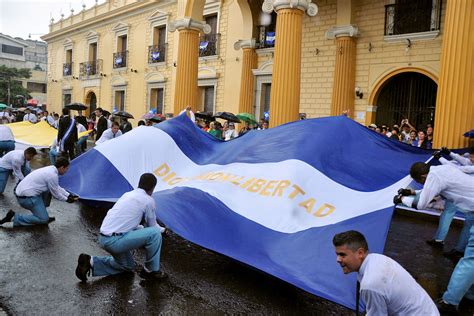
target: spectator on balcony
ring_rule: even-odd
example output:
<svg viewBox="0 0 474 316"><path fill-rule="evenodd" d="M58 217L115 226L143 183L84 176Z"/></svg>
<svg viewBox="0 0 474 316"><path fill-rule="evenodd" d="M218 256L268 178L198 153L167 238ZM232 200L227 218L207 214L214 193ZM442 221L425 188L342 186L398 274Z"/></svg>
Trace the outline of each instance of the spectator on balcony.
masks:
<svg viewBox="0 0 474 316"><path fill-rule="evenodd" d="M36 123L38 120L36 115L32 113L31 114L31 110L27 108L25 111L25 115L23 117L23 121L30 121L32 123Z"/></svg>
<svg viewBox="0 0 474 316"><path fill-rule="evenodd" d="M98 117L96 129L97 132L96 137L96 141L100 139L104 131L108 129L108 125L107 120L103 115L103 109L101 108L97 108L95 112L97 119Z"/></svg>
<svg viewBox="0 0 474 316"><path fill-rule="evenodd" d="M186 113L186 115L194 124L195 122L195 116L192 110L191 111L191 106L187 106L186 109L185 109L178 114L180 115L184 113Z"/></svg>
<svg viewBox="0 0 474 316"><path fill-rule="evenodd" d="M117 138L122 135L122 132L120 131L120 127L118 122L113 122L112 125L112 127L103 132L100 138L96 141L96 145L100 144L112 139Z"/></svg>

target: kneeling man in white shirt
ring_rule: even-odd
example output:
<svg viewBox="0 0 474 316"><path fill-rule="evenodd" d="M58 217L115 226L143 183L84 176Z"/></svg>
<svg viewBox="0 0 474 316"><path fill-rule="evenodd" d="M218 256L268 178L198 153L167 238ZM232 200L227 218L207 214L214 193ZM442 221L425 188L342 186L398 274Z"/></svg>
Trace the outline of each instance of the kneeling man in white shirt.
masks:
<svg viewBox="0 0 474 316"><path fill-rule="evenodd" d="M367 316L384 315L439 315L438 309L426 292L402 266L392 259L382 254L369 253L368 245L364 236L359 232L353 230L334 235L333 242L336 249L337 261L342 268L344 273L358 272L358 280L360 283L360 295L366 305Z"/></svg>

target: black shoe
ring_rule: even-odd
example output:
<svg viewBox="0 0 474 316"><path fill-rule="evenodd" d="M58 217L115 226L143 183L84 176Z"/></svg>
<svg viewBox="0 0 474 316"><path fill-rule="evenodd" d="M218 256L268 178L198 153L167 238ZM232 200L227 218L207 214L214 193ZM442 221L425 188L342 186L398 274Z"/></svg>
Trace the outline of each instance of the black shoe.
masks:
<svg viewBox="0 0 474 316"><path fill-rule="evenodd" d="M444 243L443 241L437 241L434 239L430 239L432 240L427 240L426 243L431 246L435 248L443 249Z"/></svg>
<svg viewBox="0 0 474 316"><path fill-rule="evenodd" d="M11 210L9 210L6 215L1 221L0 219L0 225L5 224L3 223L11 222L15 214L15 212Z"/></svg>
<svg viewBox="0 0 474 316"><path fill-rule="evenodd" d="M78 264L75 271L76 276L82 281L87 281L87 275L91 276L91 273L92 267L90 263L91 256L87 254L80 254L78 258Z"/></svg>
<svg viewBox="0 0 474 316"><path fill-rule="evenodd" d="M443 255L443 256L456 262L460 260L464 255L464 253L456 250L457 249L453 249L448 252L444 252Z"/></svg>
<svg viewBox="0 0 474 316"><path fill-rule="evenodd" d="M48 219L48 223L50 223L54 221L55 221L55 217L49 217Z"/></svg>
<svg viewBox="0 0 474 316"><path fill-rule="evenodd" d="M456 315L458 314L457 307L456 305L449 304L445 302L441 297L440 299L436 300L436 305L441 315Z"/></svg>
<svg viewBox="0 0 474 316"><path fill-rule="evenodd" d="M139 274L140 277L144 279L160 281L168 278L168 275L164 272L160 270L159 271L155 271L149 272L145 271L145 269L142 269Z"/></svg>

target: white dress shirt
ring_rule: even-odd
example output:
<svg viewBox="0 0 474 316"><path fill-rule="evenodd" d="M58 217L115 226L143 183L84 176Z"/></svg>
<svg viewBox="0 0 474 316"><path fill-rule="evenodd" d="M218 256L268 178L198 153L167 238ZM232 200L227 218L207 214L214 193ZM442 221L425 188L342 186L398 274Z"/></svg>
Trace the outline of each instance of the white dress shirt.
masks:
<svg viewBox="0 0 474 316"><path fill-rule="evenodd" d="M418 209L424 209L435 196L440 195L453 203L463 212L474 212L474 177L465 173L449 163L448 165L435 166L431 166L425 183L421 192L417 206Z"/></svg>
<svg viewBox="0 0 474 316"><path fill-rule="evenodd" d="M31 113L27 114L25 114L23 118L23 121L30 121L31 123L35 123L37 122L37 118L35 114Z"/></svg>
<svg viewBox="0 0 474 316"><path fill-rule="evenodd" d="M87 131L85 127L82 124L78 123L77 125L76 123L77 131L78 135L83 132Z"/></svg>
<svg viewBox="0 0 474 316"><path fill-rule="evenodd" d="M455 164L454 162L462 166L472 166L474 165L470 159L466 157L464 157L456 153L451 152L450 155L450 157L454 160L448 160L443 157L442 156L439 160L443 165L446 164Z"/></svg>
<svg viewBox="0 0 474 316"><path fill-rule="evenodd" d="M59 174L57 168L54 166L48 166L33 171L24 178L18 185L15 192L17 196L31 197L40 195L44 192L50 191L53 196L57 199L62 201L66 201L69 195L69 194L66 190L59 186L58 179Z"/></svg>
<svg viewBox="0 0 474 316"><path fill-rule="evenodd" d="M156 208L155 200L150 196L141 188L137 188L132 191L125 193L106 214L100 229L100 233L104 235L110 236L114 233L125 233L134 230L138 228L142 219L145 219L146 227L157 227L162 233L165 229L157 224L155 212Z"/></svg>
<svg viewBox="0 0 474 316"><path fill-rule="evenodd" d="M424 316L439 315L438 310L432 300L426 292L402 266L392 259L384 255L378 254L369 254L362 263L358 273L358 279L360 283L360 294L362 299L366 305L367 316L393 315L406 316Z"/></svg>
<svg viewBox="0 0 474 316"><path fill-rule="evenodd" d="M233 129L229 129L225 131L224 135L224 139L227 141L231 139L237 138L238 137L238 133L237 130Z"/></svg>
<svg viewBox="0 0 474 316"><path fill-rule="evenodd" d="M55 121L53 117L50 115L49 114L46 118L47 122L52 126L56 125L55 124Z"/></svg>
<svg viewBox="0 0 474 316"><path fill-rule="evenodd" d="M14 136L10 128L11 127L9 127L5 125L0 125L0 141L14 141Z"/></svg>
<svg viewBox="0 0 474 316"><path fill-rule="evenodd" d="M106 130L105 130L99 139L99 140L96 141L96 144L99 144L111 139L116 138L122 135L122 133L119 129L115 134L113 133L111 128L110 128Z"/></svg>
<svg viewBox="0 0 474 316"><path fill-rule="evenodd" d="M13 150L4 155L0 160L0 167L8 170L12 170L13 171L13 175L19 180L23 180L24 176L21 170L22 166L25 165L29 166L29 162L25 161L24 151L22 150Z"/></svg>

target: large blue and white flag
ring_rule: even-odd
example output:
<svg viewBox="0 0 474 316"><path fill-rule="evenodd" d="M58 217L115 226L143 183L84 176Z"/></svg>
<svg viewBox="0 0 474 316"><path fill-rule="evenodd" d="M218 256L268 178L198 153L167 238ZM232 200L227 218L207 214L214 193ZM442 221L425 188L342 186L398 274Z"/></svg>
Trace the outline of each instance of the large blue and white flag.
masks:
<svg viewBox="0 0 474 316"><path fill-rule="evenodd" d="M352 229L362 232L367 237L371 252L382 253L393 210L392 200L398 189L412 182L407 172L413 162L428 160L430 152L386 138L345 117L333 117L300 121L267 130L250 132L243 136L228 142L221 141L197 128L184 114L154 127L139 127L121 137L101 144L73 161L70 170L60 181L64 187L84 199L98 201L115 201L124 193L137 187L139 178L144 172L152 172L159 178L154 194L157 204L157 217L172 230L184 238L269 273L309 292L354 309L356 293L356 274L345 276L336 261L332 238L337 233Z"/></svg>

